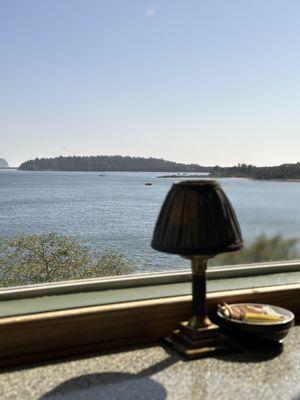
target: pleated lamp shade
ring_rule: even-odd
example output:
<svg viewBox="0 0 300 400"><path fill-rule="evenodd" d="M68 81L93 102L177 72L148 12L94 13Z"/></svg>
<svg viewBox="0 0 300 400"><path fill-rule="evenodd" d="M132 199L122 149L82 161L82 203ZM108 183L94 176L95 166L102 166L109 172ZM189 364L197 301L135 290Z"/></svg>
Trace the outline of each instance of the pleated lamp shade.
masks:
<svg viewBox="0 0 300 400"><path fill-rule="evenodd" d="M188 256L199 255L214 255L225 252L231 252L241 249L243 245L243 241L239 224L231 203L217 182L209 180L191 180L187 181L182 181L173 185L166 198L160 212L154 232L152 243L153 248L162 252L171 253Z"/></svg>

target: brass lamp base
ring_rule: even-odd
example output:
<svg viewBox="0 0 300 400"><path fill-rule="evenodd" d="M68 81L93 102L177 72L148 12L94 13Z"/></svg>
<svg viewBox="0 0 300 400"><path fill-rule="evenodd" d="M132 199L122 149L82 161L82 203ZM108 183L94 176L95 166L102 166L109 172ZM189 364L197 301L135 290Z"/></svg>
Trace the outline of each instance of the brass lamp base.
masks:
<svg viewBox="0 0 300 400"><path fill-rule="evenodd" d="M192 306L193 312L191 317L188 321L180 323L179 329L174 331L170 337L166 338L166 342L170 345L177 351L189 359L201 358L211 355L232 351L234 347L228 339L220 333L219 326L211 322L207 315L206 304L206 273L207 261L210 256L195 256L191 257L186 257L191 259L192 263Z"/></svg>
<svg viewBox="0 0 300 400"><path fill-rule="evenodd" d="M233 347L230 341L220 333L219 326L212 323L208 326L195 329L190 327L187 322L182 322L179 329L174 331L171 336L165 339L166 343L171 346L175 350L189 359L203 358L208 356L232 351Z"/></svg>

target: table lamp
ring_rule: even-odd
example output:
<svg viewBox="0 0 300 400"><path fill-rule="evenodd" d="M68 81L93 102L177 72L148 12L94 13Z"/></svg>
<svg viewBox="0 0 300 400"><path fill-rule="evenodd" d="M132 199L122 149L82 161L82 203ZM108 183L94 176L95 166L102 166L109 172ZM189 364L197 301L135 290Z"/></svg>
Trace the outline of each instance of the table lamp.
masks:
<svg viewBox="0 0 300 400"><path fill-rule="evenodd" d="M210 321L207 315L206 302L206 271L208 259L220 253L237 251L242 248L243 242L239 224L232 206L219 184L215 181L205 179L183 181L173 184L162 206L155 228L151 245L155 250L178 255L191 260L192 272L192 317L187 321L181 322L180 326L167 340L175 349L189 358L196 358L205 356L211 353L215 353L226 348L228 344L225 337L220 334L219 327Z"/></svg>

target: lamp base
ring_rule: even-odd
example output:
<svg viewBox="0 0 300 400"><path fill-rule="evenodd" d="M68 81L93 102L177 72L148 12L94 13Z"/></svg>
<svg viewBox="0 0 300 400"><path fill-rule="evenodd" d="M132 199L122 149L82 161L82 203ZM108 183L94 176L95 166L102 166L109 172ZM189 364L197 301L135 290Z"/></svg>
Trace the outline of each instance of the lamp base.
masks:
<svg viewBox="0 0 300 400"><path fill-rule="evenodd" d="M219 326L212 323L209 326L195 329L189 327L188 322L182 322L179 329L174 331L170 337L165 338L165 342L175 350L189 359L203 358L212 355L233 351L234 347L228 339L223 335L220 332Z"/></svg>

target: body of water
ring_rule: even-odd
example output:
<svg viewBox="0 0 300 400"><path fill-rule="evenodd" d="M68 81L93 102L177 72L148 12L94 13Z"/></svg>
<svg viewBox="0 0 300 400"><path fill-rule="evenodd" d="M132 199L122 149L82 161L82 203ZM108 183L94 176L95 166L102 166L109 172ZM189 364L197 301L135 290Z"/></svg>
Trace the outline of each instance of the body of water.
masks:
<svg viewBox="0 0 300 400"><path fill-rule="evenodd" d="M156 179L161 173L131 173L127 172L107 173L100 177L98 172L32 172L12 170L0 170L0 236L35 233L54 232L71 235L86 240L95 248L102 250L109 247L124 253L127 258L136 262L139 272L152 271L172 270L190 265L180 257L156 252L150 246L152 235L157 216L165 196L175 179ZM218 180L233 204L240 223L245 242L250 243L259 234L264 233L269 236L280 233L285 237L299 238L300 228L300 183L290 182L257 181L244 179L228 178ZM153 186L144 186L146 181L151 181Z"/></svg>

